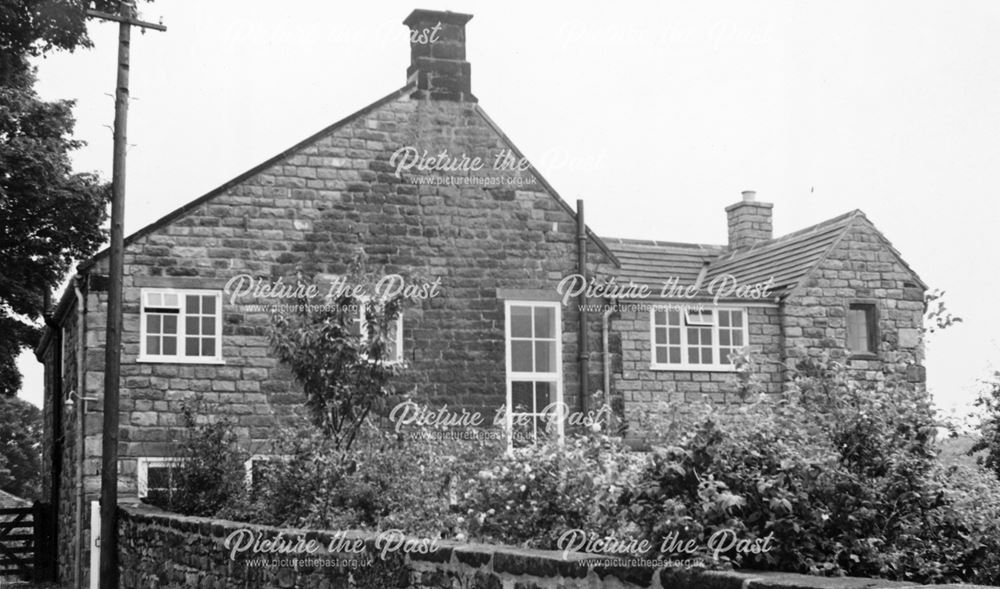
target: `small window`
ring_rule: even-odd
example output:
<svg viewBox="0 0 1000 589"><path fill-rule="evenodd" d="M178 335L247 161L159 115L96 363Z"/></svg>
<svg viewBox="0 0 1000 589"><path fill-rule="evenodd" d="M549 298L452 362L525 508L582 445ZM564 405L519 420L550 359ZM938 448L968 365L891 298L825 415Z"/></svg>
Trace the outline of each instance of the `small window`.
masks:
<svg viewBox="0 0 1000 589"><path fill-rule="evenodd" d="M137 493L139 498L155 504L169 504L178 487L175 475L176 467L180 464L181 460L177 458L143 457L138 459L137 466Z"/></svg>
<svg viewBox="0 0 1000 589"><path fill-rule="evenodd" d="M653 310L651 314L652 368L663 370L733 370L731 356L746 345L748 340L747 311L742 308L681 309L673 307L660 307Z"/></svg>
<svg viewBox="0 0 1000 589"><path fill-rule="evenodd" d="M854 354L873 354L877 352L876 322L876 313L874 304L862 303L850 303L847 315L847 349Z"/></svg>
<svg viewBox="0 0 1000 589"><path fill-rule="evenodd" d="M140 361L187 363L222 363L221 336L221 292L198 290L160 290L142 289Z"/></svg>
<svg viewBox="0 0 1000 589"><path fill-rule="evenodd" d="M385 355L385 359L387 363L396 363L404 361L403 350L403 314L400 312L393 323L390 324ZM356 336L360 335L362 342L366 342L369 335L365 319L366 308L367 302L361 302L358 306L358 312L357 317L351 327L351 333Z"/></svg>
<svg viewBox="0 0 1000 589"><path fill-rule="evenodd" d="M275 462L287 462L293 458L289 455L254 455L244 462L245 474L244 480L247 489L254 495L258 492L260 483L267 477L269 471L273 466Z"/></svg>

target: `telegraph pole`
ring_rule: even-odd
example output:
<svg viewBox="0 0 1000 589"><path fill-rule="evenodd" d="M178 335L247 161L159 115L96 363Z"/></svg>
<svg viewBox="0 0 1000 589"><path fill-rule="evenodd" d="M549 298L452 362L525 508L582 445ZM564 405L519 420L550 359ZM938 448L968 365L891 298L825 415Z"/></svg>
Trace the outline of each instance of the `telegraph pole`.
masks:
<svg viewBox="0 0 1000 589"><path fill-rule="evenodd" d="M127 143L126 134L129 99L130 39L132 26L165 31L165 26L136 20L133 2L122 0L118 15L87 9L88 16L120 23L114 125L110 257L105 359L101 488L100 565L99 577L101 589L118 589L117 538L117 504L120 362L122 322L123 248L123 230Z"/></svg>

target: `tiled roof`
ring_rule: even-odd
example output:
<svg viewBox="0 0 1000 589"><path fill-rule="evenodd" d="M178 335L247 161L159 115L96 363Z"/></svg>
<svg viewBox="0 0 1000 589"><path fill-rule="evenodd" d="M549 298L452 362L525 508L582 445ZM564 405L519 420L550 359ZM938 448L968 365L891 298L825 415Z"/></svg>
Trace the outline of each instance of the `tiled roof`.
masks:
<svg viewBox="0 0 1000 589"><path fill-rule="evenodd" d="M706 276L706 284L721 274L732 274L739 284L754 284L764 281L773 276L775 285L772 291L779 297L788 294L830 250L847 229L855 218L864 215L856 210L770 241L760 243L746 250L726 253L712 262Z"/></svg>
<svg viewBox="0 0 1000 589"><path fill-rule="evenodd" d="M637 284L654 286L657 291L665 279L678 277L682 285L693 284L704 266L723 253L725 248L721 246L612 238L604 237L603 241L621 262L621 268L617 275L620 280L626 281L630 280Z"/></svg>
<svg viewBox="0 0 1000 589"><path fill-rule="evenodd" d="M860 211L856 210L779 238L760 243L746 250L730 251L725 246L604 238L605 242L621 261L622 266L617 275L618 280L648 285L655 291L669 278L677 277L682 286L694 284L703 267L708 266L702 285L707 285L715 278L723 274L732 274L740 284L756 284L774 276L773 293L778 297L787 295L831 249L856 217L864 217Z"/></svg>

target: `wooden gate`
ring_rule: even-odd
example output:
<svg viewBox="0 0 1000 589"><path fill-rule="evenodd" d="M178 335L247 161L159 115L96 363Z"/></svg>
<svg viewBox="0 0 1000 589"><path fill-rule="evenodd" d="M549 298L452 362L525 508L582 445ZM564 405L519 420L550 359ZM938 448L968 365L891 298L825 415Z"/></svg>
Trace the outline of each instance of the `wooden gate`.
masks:
<svg viewBox="0 0 1000 589"><path fill-rule="evenodd" d="M0 509L0 578L17 577L26 580L43 581L52 579L54 560L54 546L51 540L52 534L50 510L46 504L36 503L30 507Z"/></svg>

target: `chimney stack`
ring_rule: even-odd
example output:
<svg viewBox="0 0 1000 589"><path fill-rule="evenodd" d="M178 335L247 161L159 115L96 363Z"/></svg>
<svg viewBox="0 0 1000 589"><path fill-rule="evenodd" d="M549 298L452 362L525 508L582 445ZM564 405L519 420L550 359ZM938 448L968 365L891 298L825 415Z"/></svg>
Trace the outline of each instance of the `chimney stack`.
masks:
<svg viewBox="0 0 1000 589"><path fill-rule="evenodd" d="M742 201L726 207L728 225L729 249L746 249L756 244L773 238L772 217L773 203L756 202L756 192L748 190L742 192Z"/></svg>
<svg viewBox="0 0 1000 589"><path fill-rule="evenodd" d="M465 26L473 15L452 12L415 9L403 22L410 30L411 63L407 70L407 83L416 83L416 97L440 100L478 102L471 92L471 65L466 59Z"/></svg>

